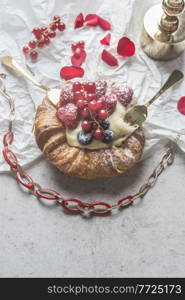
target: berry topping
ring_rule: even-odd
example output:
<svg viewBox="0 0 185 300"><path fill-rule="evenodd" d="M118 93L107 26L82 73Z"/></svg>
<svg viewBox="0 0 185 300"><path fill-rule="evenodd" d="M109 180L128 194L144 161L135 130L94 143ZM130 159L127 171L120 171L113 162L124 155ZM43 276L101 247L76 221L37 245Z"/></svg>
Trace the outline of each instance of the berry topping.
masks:
<svg viewBox="0 0 185 300"><path fill-rule="evenodd" d="M87 93L86 100L90 102L90 101L95 100L96 97L95 94L90 94L92 93L88 94Z"/></svg>
<svg viewBox="0 0 185 300"><path fill-rule="evenodd" d="M86 101L82 100L83 99L79 99L76 104L77 106L80 110L84 108L86 105Z"/></svg>
<svg viewBox="0 0 185 300"><path fill-rule="evenodd" d="M80 91L82 87L80 82L75 82L74 84L73 82L72 90L73 92Z"/></svg>
<svg viewBox="0 0 185 300"><path fill-rule="evenodd" d="M66 88L61 91L60 98L60 105L63 106L67 104L68 103L73 102L73 93L71 89L72 88L67 87L69 88Z"/></svg>
<svg viewBox="0 0 185 300"><path fill-rule="evenodd" d="M100 110L98 114L98 118L101 120L103 120L107 119L107 118L109 115L108 111L103 109L101 110Z"/></svg>
<svg viewBox="0 0 185 300"><path fill-rule="evenodd" d="M88 83L84 83L83 86L84 90L88 93L92 93L91 94L95 93L96 90L96 86L94 82L86 82Z"/></svg>
<svg viewBox="0 0 185 300"><path fill-rule="evenodd" d="M94 138L98 140L102 140L104 137L104 132L100 129L99 128L95 130L93 134Z"/></svg>
<svg viewBox="0 0 185 300"><path fill-rule="evenodd" d="M83 92L79 91L76 91L74 94L74 100L77 101L81 99L84 99L84 95Z"/></svg>
<svg viewBox="0 0 185 300"><path fill-rule="evenodd" d="M81 124L81 126L83 130L83 131L87 132L91 131L92 127L92 123L90 121L86 120L84 120Z"/></svg>
<svg viewBox="0 0 185 300"><path fill-rule="evenodd" d="M109 128L110 124L111 123L107 120L104 120L100 122L100 126L105 130Z"/></svg>
<svg viewBox="0 0 185 300"><path fill-rule="evenodd" d="M104 132L104 136L102 141L107 144L111 143L112 141L113 143L114 137L114 132L110 130L105 130Z"/></svg>
<svg viewBox="0 0 185 300"><path fill-rule="evenodd" d="M85 107L82 111L81 114L84 118L88 119L90 117L90 113L88 108Z"/></svg>
<svg viewBox="0 0 185 300"><path fill-rule="evenodd" d="M104 96L108 110L112 112L114 111L117 103L117 96L114 94L108 94L110 95L106 95L105 98Z"/></svg>
<svg viewBox="0 0 185 300"><path fill-rule="evenodd" d="M57 114L58 117L67 128L71 129L71 130L76 128L78 123L78 110L76 106L72 103L69 103L64 106L58 109Z"/></svg>
<svg viewBox="0 0 185 300"><path fill-rule="evenodd" d="M105 95L107 87L107 82L104 80L98 80L96 83L96 94L99 99L100 97Z"/></svg>
<svg viewBox="0 0 185 300"><path fill-rule="evenodd" d="M95 100L91 101L90 101L88 105L88 107L92 112L96 112L97 110L97 104Z"/></svg>
<svg viewBox="0 0 185 300"><path fill-rule="evenodd" d="M132 100L133 94L133 90L126 85L122 85L124 86L121 86L117 88L112 89L112 91L117 97L120 103L124 105L125 106L127 106Z"/></svg>
<svg viewBox="0 0 185 300"><path fill-rule="evenodd" d="M91 132L88 132L80 131L77 136L78 142L82 145L87 145L91 143L93 138L93 136Z"/></svg>
<svg viewBox="0 0 185 300"><path fill-rule="evenodd" d="M97 101L97 111L98 111L105 108L106 106L106 102L104 98L103 97Z"/></svg>

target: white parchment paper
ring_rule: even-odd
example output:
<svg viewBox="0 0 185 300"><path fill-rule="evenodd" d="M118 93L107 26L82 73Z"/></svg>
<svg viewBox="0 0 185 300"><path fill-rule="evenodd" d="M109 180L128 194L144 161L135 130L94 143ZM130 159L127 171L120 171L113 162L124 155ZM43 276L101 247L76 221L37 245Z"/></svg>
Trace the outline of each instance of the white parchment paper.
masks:
<svg viewBox="0 0 185 300"><path fill-rule="evenodd" d="M0 0L0 56L11 55L26 69L26 63L35 74L35 78L42 83L51 87L61 83L59 73L62 66L70 65L71 52L70 47L74 41L85 40L88 56L86 62L83 66L85 70L85 77L91 80L104 77L127 82L132 87L139 102L143 103L155 94L172 71L177 68L185 72L184 62L185 54L172 61L166 62L156 62L147 57L140 48L139 40L142 26L142 22L145 11L154 4L160 2L155 0L93 0L52 0ZM8 71L0 65L0 72L7 73L6 86L10 94L14 97L16 106L16 117L13 126L15 134L15 139L12 148L18 155L20 161L23 165L33 163L41 154L35 142L32 130L36 107L41 103L44 93L30 83ZM147 140L143 158L147 157L163 145L167 143L169 139L174 140L178 133L182 132L185 127L185 117L178 112L176 108L178 99L185 94L185 81L160 98L150 109L148 119L144 125L145 132ZM119 39L124 35L130 37L136 44L136 56L125 60L119 58L119 67L113 68L105 65L99 58L104 47L98 42L108 33L98 28L85 28L74 30L73 27L75 16L81 12L85 14L96 13L110 21L113 26L111 44L107 49L116 54L116 46ZM52 41L51 45L40 50L39 57L36 63L26 60L22 50L24 44L33 38L31 31L34 27L43 26L50 23L52 17L57 14L61 16L66 25L66 30L64 34L60 34ZM0 95L0 134L2 139L3 133L7 131L9 113L6 101ZM9 170L3 159L2 154L0 154L0 172ZM179 143L180 148L185 152L185 137L183 134ZM0 153L3 145L0 141Z"/></svg>

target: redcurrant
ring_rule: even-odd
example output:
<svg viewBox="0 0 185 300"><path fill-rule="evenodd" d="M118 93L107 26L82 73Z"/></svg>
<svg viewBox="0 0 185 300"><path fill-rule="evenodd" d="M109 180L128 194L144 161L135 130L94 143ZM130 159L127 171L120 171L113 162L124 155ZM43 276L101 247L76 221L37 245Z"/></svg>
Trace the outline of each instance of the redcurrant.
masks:
<svg viewBox="0 0 185 300"><path fill-rule="evenodd" d="M104 120L109 116L108 111L107 111L103 109L99 111L98 116L100 120Z"/></svg>
<svg viewBox="0 0 185 300"><path fill-rule="evenodd" d="M92 125L90 121L86 120L84 120L83 122L82 120L81 126L83 130L87 132L90 131L91 131L92 127Z"/></svg>
<svg viewBox="0 0 185 300"><path fill-rule="evenodd" d="M29 53L29 47L26 46L25 45L22 49L25 54Z"/></svg>
<svg viewBox="0 0 185 300"><path fill-rule="evenodd" d="M98 140L102 140L104 138L104 134L102 130L98 128L98 129L95 130L93 134L94 138Z"/></svg>
<svg viewBox="0 0 185 300"><path fill-rule="evenodd" d="M32 60L36 60L38 56L38 52L34 51L32 51L31 53L30 51L30 56Z"/></svg>

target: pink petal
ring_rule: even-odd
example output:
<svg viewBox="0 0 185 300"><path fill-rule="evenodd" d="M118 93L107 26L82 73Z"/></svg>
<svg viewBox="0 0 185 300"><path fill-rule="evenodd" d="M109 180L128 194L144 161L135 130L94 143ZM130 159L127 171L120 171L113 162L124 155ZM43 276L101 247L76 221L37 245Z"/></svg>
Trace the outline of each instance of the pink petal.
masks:
<svg viewBox="0 0 185 300"><path fill-rule="evenodd" d="M83 77L84 73L84 70L82 68L73 66L66 66L62 68L61 68L60 72L60 76L62 79L69 80L73 78L79 77Z"/></svg>
<svg viewBox="0 0 185 300"><path fill-rule="evenodd" d="M74 54L71 58L71 62L73 66L80 67L83 63L85 60L87 55L85 51L86 50L80 49L79 54L75 55L77 54L75 52Z"/></svg>
<svg viewBox="0 0 185 300"><path fill-rule="evenodd" d="M120 56L125 57L133 56L135 53L135 45L131 40L126 37L122 37L119 41L117 47L117 52Z"/></svg>
<svg viewBox="0 0 185 300"><path fill-rule="evenodd" d="M185 96L183 97L181 97L178 102L177 106L178 110L181 114L185 115Z"/></svg>
<svg viewBox="0 0 185 300"><path fill-rule="evenodd" d="M75 29L78 28L82 27L84 23L84 18L82 13L80 13L76 18L74 23L74 27Z"/></svg>
<svg viewBox="0 0 185 300"><path fill-rule="evenodd" d="M118 61L111 53L106 50L103 50L101 57L104 62L111 66L116 66L118 65Z"/></svg>
<svg viewBox="0 0 185 300"><path fill-rule="evenodd" d="M101 41L100 39L100 43L103 45L108 45L109 47L110 43L111 35L109 32Z"/></svg>
<svg viewBox="0 0 185 300"><path fill-rule="evenodd" d="M102 29L106 31L107 30L111 30L111 24L106 20L98 16L98 24Z"/></svg>
<svg viewBox="0 0 185 300"><path fill-rule="evenodd" d="M95 14L88 14L85 18L85 20L84 25L87 26L92 26L93 27L98 25L98 16Z"/></svg>

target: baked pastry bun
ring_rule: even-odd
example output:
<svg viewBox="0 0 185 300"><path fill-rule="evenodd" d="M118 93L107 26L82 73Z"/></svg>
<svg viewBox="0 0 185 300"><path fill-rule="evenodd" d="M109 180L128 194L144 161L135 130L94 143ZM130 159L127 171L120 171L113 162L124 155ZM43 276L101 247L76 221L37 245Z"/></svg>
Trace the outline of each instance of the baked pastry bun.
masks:
<svg viewBox="0 0 185 300"><path fill-rule="evenodd" d="M108 83L102 79L94 83L90 82L84 82L66 83L61 90L60 99L55 107L46 97L37 109L34 127L36 142L47 160L63 172L73 177L85 179L91 179L116 176L121 174L136 164L140 159L142 155L145 140L142 128L137 129L124 122L124 116L127 110L137 102L131 89L125 84Z"/></svg>

